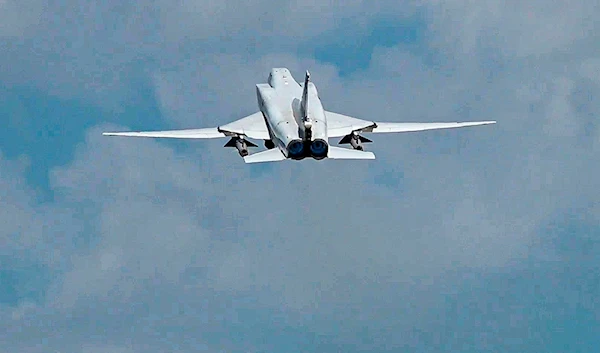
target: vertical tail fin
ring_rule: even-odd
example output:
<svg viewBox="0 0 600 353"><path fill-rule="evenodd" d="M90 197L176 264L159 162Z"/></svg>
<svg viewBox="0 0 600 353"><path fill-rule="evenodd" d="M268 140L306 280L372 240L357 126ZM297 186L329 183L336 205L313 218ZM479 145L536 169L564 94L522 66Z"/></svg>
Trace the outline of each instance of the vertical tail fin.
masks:
<svg viewBox="0 0 600 353"><path fill-rule="evenodd" d="M310 78L310 74L308 70L306 72L303 90L301 105L301 111L302 117L304 124L305 130L307 131L307 135L310 135L310 131L312 127L312 123L310 120L308 112L308 89Z"/></svg>

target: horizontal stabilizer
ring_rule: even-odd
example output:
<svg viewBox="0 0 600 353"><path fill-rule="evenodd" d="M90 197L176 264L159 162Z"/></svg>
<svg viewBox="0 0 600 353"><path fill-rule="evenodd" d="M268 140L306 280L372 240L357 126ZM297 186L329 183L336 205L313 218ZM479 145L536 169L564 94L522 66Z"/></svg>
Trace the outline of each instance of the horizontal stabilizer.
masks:
<svg viewBox="0 0 600 353"><path fill-rule="evenodd" d="M281 151L278 147L271 149L256 153L244 157L245 163L256 163L271 162L282 161L286 159L285 155Z"/></svg>
<svg viewBox="0 0 600 353"><path fill-rule="evenodd" d="M364 159L362 160L371 159L375 159L375 155L371 152L352 149L340 148L341 147L328 146L328 158L333 159Z"/></svg>
<svg viewBox="0 0 600 353"><path fill-rule="evenodd" d="M225 135L217 130L217 128L203 128L201 129L171 130L165 131L154 131L132 132L105 132L101 135L108 136L115 136L138 137L167 138L194 139L205 139L225 137Z"/></svg>

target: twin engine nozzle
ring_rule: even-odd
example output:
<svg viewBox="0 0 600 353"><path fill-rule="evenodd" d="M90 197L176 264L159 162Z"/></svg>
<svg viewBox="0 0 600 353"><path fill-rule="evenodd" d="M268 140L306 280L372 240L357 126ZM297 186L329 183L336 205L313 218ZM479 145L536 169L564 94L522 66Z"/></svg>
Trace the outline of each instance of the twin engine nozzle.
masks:
<svg viewBox="0 0 600 353"><path fill-rule="evenodd" d="M293 159L302 159L308 157L312 157L316 159L322 159L326 157L328 153L328 144L324 139L307 140L305 141L298 139L290 142L287 146L289 157ZM223 147L235 147L242 158L249 154L248 147L258 147L257 145L240 136L233 136ZM265 142L265 147L270 149L276 147L271 140L269 143Z"/></svg>
<svg viewBox="0 0 600 353"><path fill-rule="evenodd" d="M310 142L310 151L312 156L315 157L323 157L327 156L328 146L327 142L321 139L316 139Z"/></svg>
<svg viewBox="0 0 600 353"><path fill-rule="evenodd" d="M307 140L303 141L299 139L290 142L287 147L288 153L290 158L297 159L302 159L308 157L312 157L316 159L321 159L326 157L328 152L328 144L324 139Z"/></svg>

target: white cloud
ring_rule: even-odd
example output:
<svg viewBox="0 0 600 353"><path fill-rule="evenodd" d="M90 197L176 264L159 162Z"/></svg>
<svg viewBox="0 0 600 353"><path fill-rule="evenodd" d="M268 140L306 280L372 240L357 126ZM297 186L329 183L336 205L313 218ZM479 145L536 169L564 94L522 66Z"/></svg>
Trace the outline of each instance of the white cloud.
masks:
<svg viewBox="0 0 600 353"><path fill-rule="evenodd" d="M0 0L0 38L4 37L20 39L27 35L32 33L36 28L40 21L44 4L43 2L36 0Z"/></svg>
<svg viewBox="0 0 600 353"><path fill-rule="evenodd" d="M596 58L590 58L581 63L580 71L581 75L589 79L594 80L598 84L600 84L600 59Z"/></svg>
<svg viewBox="0 0 600 353"><path fill-rule="evenodd" d="M299 77L309 67L317 79L324 87L336 77L335 70L332 66L319 63L312 59L301 58L285 53L276 53L249 59L242 55L220 55L208 57L202 56L191 58L179 64L179 68L160 70L154 74L157 98L161 105L163 114L178 125L193 126L200 124L217 125L229 120L233 121L249 114L254 113L257 109L255 84L259 82L265 82L272 67L288 67Z"/></svg>
<svg viewBox="0 0 600 353"><path fill-rule="evenodd" d="M132 353L136 351L128 347L124 347L108 345L83 345L81 352L84 353ZM56 353L64 353L60 351Z"/></svg>
<svg viewBox="0 0 600 353"><path fill-rule="evenodd" d="M434 156L426 152L427 159L419 159L409 141L436 152L435 141L425 134L421 139L405 136L379 138L375 145L379 159L372 172L381 172L392 161L402 160L410 167L404 169L407 186L402 198L386 195L375 202L387 207L374 212L369 203L335 206L344 219L338 219L321 207L337 195L336 184L304 176L329 192L325 200L316 195L315 214L329 215L301 220L308 229L327 223L329 231L345 235L341 244L337 236L302 234L288 246L280 245L290 266L280 259L261 256L265 250L258 245L246 244L238 251L234 251L224 265L225 283L243 288L256 285L258 273L266 276L261 284L284 294L286 304L301 307L320 298L327 301L317 288L333 281L340 272L359 273L369 277L395 265L404 268L387 274L396 280L406 279L406 274L431 275L450 266L502 266L527 255L530 244L547 217L579 197L569 186L569 180L588 178L570 171L573 166L568 155L582 152L571 144L580 136L584 119L574 108L570 98L577 86L576 78L551 61L542 64L548 71L541 76L525 62L511 73L495 69L497 78L491 82L483 80L486 73L480 68L466 67L459 64L442 68L430 68L417 57L400 48L375 51L370 69L343 80L330 71L325 76L313 75L323 93L326 106L344 110L350 114L382 120L413 120L496 119L500 124L486 130L451 132L445 136L466 136L454 141L466 144L464 155ZM489 2L476 4L452 3L481 24L466 28L457 36L468 47L453 58L457 63L470 60L474 47L480 48L478 27L515 22L507 31L518 29L524 19L499 3ZM254 92L228 83L236 76L220 72L223 93L210 96L210 102L218 107L208 108L203 100L197 110L237 111L253 105ZM182 90L191 99L185 100L166 85L158 85L166 115L192 126L185 107L193 106L205 90L195 92L186 87L208 87L192 78ZM546 44L524 50L522 44L509 41L510 36L503 32L503 41L489 44L511 56L548 53L555 48L573 43L580 36L567 34L560 40L551 36L552 46ZM179 75L171 72L170 81L182 83L188 69L203 66L198 62L187 62ZM277 215L278 222L295 224L295 212L286 212L283 203ZM317 253L322 260L324 249L336 249L326 254L335 268L321 268L313 258ZM377 219L394 219L405 235L399 239L399 231L377 223ZM229 87L246 98L228 102L225 93ZM380 187L362 186L361 196L382 192ZM437 38L447 40L453 28L443 27ZM415 255L431 254L425 264L415 261ZM216 124L226 119L219 117L197 125ZM295 190L295 183L284 183L280 190ZM223 56L225 67L241 67ZM578 156L590 162L594 153L585 153ZM476 149L481 149L473 163L467 162ZM292 193L291 198L307 202L301 194ZM248 71L259 72L256 64L250 63ZM560 11L553 10L543 16L559 16ZM356 259L349 255L353 249L360 249ZM498 13L497 22L489 21L489 15ZM563 146L561 151L547 150L558 144ZM583 58L573 57L574 69ZM573 13L574 22L582 12L576 9ZM451 19L458 24L461 17L455 14ZM367 232L372 234L367 240L359 236ZM541 107L538 111L530 112L531 105ZM279 263L281 268L275 271L271 263ZM443 20L432 25L448 26ZM303 285L301 273L308 274ZM297 77L302 71L301 67L294 71ZM345 190L354 183L342 184ZM298 61L290 60L295 69ZM389 249L402 249L388 253Z"/></svg>
<svg viewBox="0 0 600 353"><path fill-rule="evenodd" d="M2 244L7 244L11 249L22 248L28 248L35 244L38 239L27 230L30 226L36 229L37 225L32 225L31 219L33 215L31 203L33 202L31 192L23 179L23 171L26 166L26 160L22 160L21 163L10 163L6 161L4 157L0 154L0 168L2 172L0 180L0 194L3 205L3 211L0 215L1 219L0 222L4 225L0 233Z"/></svg>
<svg viewBox="0 0 600 353"><path fill-rule="evenodd" d="M26 182L25 174L29 166L28 158L22 157L15 162L6 160L0 152L0 224L3 224L0 228L0 254L4 259L13 258L19 263L38 263L44 266L59 266L61 261L60 256L73 250L72 238L66 237L64 233L72 233L77 227L77 223L70 219L69 215L57 210L39 204L36 193Z"/></svg>
<svg viewBox="0 0 600 353"><path fill-rule="evenodd" d="M95 66L103 76L120 63L133 63L141 52L157 60L150 73L163 114L177 127L213 126L256 110L254 84L264 80L271 66L288 66L297 77L310 68L326 108L365 118L393 121L466 120L498 120L499 125L455 131L375 137L375 163L304 162L253 167L244 165L235 152L221 147L224 141L188 142L189 149L181 151L162 141L100 137L100 127L91 129L72 162L50 173L55 202L36 206L34 193L23 180L23 167L1 160L0 186L4 202L0 216L5 223L3 253L27 248L57 271L45 303L26 304L2 314L15 326L49 329L42 323L31 323L40 315L96 319L114 346L95 346L85 329L71 334L71 341L96 352L130 346L125 342L155 339L170 324L194 328L202 341L212 332L209 325L232 321L248 296L254 310L265 309L335 321L342 308L356 308L347 321L367 317L389 304L388 312L401 311L407 301L415 308L433 308L435 302L424 288L450 273L468 268L484 271L509 270L514 262L529 256L542 228L557 213L571 207L584 207L599 196L597 159L599 131L573 100L584 87L582 77L593 82L584 88L597 96L596 64L589 52L571 52L558 59L553 50L568 48L588 38L586 21L593 12L582 2L545 8L514 2L481 1L423 2L430 11L429 24L435 31L431 43L452 54L452 60L437 68L404 47L375 49L369 69L341 78L334 67L294 54L294 47L252 56L243 49L226 53L206 52L201 40L247 33L266 33L255 21L263 6L238 5L234 11L245 13L241 21L229 16L230 2L162 4L157 10L164 29L154 34L178 48L164 54L135 44L118 58L95 61L90 53L79 55L76 45L70 63L81 62L74 79L88 82L82 73ZM372 10L369 3L358 2L339 10L344 12L332 20L333 3L296 3L272 9L288 14L271 23L282 29L280 41L298 36L305 40L335 27L336 22L360 12L375 18L385 9L400 16L415 10L390 3ZM135 43L135 12L126 22L128 30L102 33L129 34L126 41L104 39L106 43ZM431 312L394 323L400 326L430 325ZM502 52L504 66L470 65L488 60L489 50ZM71 245L79 237L93 238L88 246ZM125 339L120 324L139 329ZM312 25L306 32L294 20L305 20ZM69 326L61 322L52 329L55 334ZM381 178L399 185L377 184ZM548 21L556 24L551 32L545 25ZM98 89L111 89L100 80ZM528 54L539 58L529 62Z"/></svg>
<svg viewBox="0 0 600 353"><path fill-rule="evenodd" d="M458 50L458 54L470 53L474 51L490 49L500 50L505 56L536 56L546 54L556 50L566 50L577 41L588 37L594 33L594 19L598 13L597 4L593 1L580 0L571 2L538 0L525 2L516 0L507 1L493 0L482 1L466 0L443 1L437 0L422 0L421 3L428 7L432 19L431 28L435 30L438 38L443 46L451 50Z"/></svg>
<svg viewBox="0 0 600 353"><path fill-rule="evenodd" d="M364 0L348 2L343 4L335 1L300 1L296 0L280 1L260 0L249 3L241 3L229 0L217 2L198 0L188 0L179 3L161 2L158 7L167 40L177 42L191 39L195 40L222 41L241 40L241 45L251 47L255 45L262 45L261 41L278 43L290 42L292 48L295 47L294 42L298 43L315 38L319 35L340 26L343 22L350 21L365 30L370 22L383 14L387 17L406 18L414 13L414 7L407 2L400 6L395 1L381 1L375 4Z"/></svg>

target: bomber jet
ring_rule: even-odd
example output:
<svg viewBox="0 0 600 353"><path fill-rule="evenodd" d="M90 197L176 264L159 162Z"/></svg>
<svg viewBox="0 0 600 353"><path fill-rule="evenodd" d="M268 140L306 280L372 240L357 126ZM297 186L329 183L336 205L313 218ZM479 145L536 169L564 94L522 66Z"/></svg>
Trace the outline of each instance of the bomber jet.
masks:
<svg viewBox="0 0 600 353"><path fill-rule="evenodd" d="M230 123L211 128L159 131L131 132L106 132L102 135L114 136L195 139L230 138L224 147L235 147L246 163L271 162L287 160L302 160L306 158L312 158L316 160L328 159L375 159L375 154L364 150L363 143L373 142L360 134L367 133L395 133L454 128L491 124L497 121L461 122L431 122L427 123L409 122L378 122L360 119L325 110L319 96L315 85L310 80L310 75L307 70L303 83L297 83L287 68L272 68L266 83L256 84L256 89L259 111L255 113ZM249 147L259 147L249 139L263 140L266 150L251 154L247 151ZM343 148L330 145L329 138L341 138L338 144L348 144L353 148Z"/></svg>

